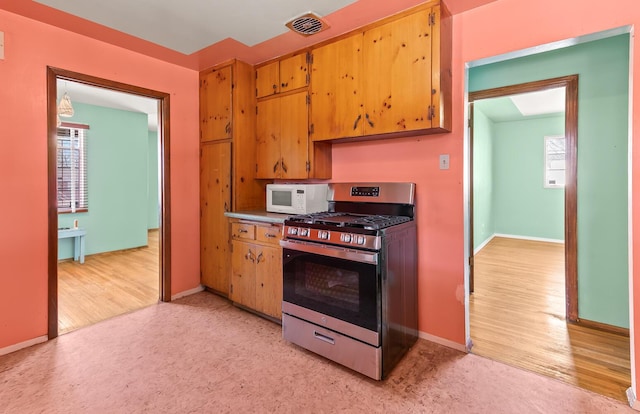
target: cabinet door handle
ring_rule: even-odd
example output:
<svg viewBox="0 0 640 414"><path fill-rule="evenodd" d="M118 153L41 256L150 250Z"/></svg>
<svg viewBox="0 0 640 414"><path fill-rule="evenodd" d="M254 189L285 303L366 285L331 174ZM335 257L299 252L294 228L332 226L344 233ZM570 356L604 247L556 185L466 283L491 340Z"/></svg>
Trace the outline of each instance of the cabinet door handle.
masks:
<svg viewBox="0 0 640 414"><path fill-rule="evenodd" d="M256 263L260 263L261 261L265 261L264 260L263 252L260 252L257 257L256 259Z"/></svg>
<svg viewBox="0 0 640 414"><path fill-rule="evenodd" d="M248 250L248 252L245 256L246 259L249 260L250 260L255 263L254 257L252 252L250 251L252 250Z"/></svg>
<svg viewBox="0 0 640 414"><path fill-rule="evenodd" d="M229 211L227 202L225 202L224 205L224 211L227 212Z"/></svg>
<svg viewBox="0 0 640 414"><path fill-rule="evenodd" d="M354 123L353 129L356 130L357 128L357 126L361 118L361 114L359 114Z"/></svg>
<svg viewBox="0 0 640 414"><path fill-rule="evenodd" d="M274 174L277 170L278 165L280 162L280 160L279 160L274 164L273 169Z"/></svg>
<svg viewBox="0 0 640 414"><path fill-rule="evenodd" d="M374 124L370 119L368 112L365 116L365 117L367 121L370 126L370 127L374 127Z"/></svg>
<svg viewBox="0 0 640 414"><path fill-rule="evenodd" d="M226 124L225 129L225 133L229 134L231 131L231 124L230 122Z"/></svg>
<svg viewBox="0 0 640 414"><path fill-rule="evenodd" d="M280 161L280 162L283 170L286 174L288 170L286 164L285 165L284 161L282 157Z"/></svg>

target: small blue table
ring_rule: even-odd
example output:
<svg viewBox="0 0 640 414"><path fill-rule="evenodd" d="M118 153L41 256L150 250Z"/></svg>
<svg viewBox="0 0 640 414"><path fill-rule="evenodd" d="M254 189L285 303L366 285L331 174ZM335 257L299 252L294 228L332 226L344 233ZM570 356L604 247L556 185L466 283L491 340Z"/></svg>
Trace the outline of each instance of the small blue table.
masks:
<svg viewBox="0 0 640 414"><path fill-rule="evenodd" d="M85 240L86 230L79 228L65 228L61 229L58 229L58 239L70 238L74 238L74 260L77 261L79 260L82 265L84 263L85 249Z"/></svg>

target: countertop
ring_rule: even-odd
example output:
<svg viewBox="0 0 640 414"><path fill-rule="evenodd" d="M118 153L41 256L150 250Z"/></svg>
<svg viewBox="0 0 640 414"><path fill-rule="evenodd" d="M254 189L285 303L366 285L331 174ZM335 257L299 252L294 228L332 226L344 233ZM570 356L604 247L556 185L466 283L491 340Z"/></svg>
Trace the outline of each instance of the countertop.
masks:
<svg viewBox="0 0 640 414"><path fill-rule="evenodd" d="M225 212L224 214L226 217L242 219L261 222L274 223L279 224L283 224L285 219L286 219L291 215L287 214L284 214L268 212L264 210L248 210L244 211Z"/></svg>

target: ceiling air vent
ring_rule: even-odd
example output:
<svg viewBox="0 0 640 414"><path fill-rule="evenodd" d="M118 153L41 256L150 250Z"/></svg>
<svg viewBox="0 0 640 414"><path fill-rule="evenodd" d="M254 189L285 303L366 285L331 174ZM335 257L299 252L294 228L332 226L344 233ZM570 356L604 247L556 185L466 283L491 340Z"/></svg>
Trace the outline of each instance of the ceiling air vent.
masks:
<svg viewBox="0 0 640 414"><path fill-rule="evenodd" d="M316 15L312 13L307 13L299 17L295 18L286 24L287 27L294 32L305 36L309 36L320 32L328 28L328 24L322 20Z"/></svg>

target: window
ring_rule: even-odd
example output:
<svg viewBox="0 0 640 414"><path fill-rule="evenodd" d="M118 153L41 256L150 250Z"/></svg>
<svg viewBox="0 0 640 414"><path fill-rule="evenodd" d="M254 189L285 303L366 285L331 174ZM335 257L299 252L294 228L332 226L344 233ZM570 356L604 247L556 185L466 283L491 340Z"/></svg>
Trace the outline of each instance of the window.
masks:
<svg viewBox="0 0 640 414"><path fill-rule="evenodd" d="M565 137L561 136L544 136L545 167L544 188L564 188L565 185L566 155Z"/></svg>
<svg viewBox="0 0 640 414"><path fill-rule="evenodd" d="M62 123L57 130L57 191L58 213L67 213L84 212L88 211L88 195L87 172L87 134L89 127L86 125Z"/></svg>

